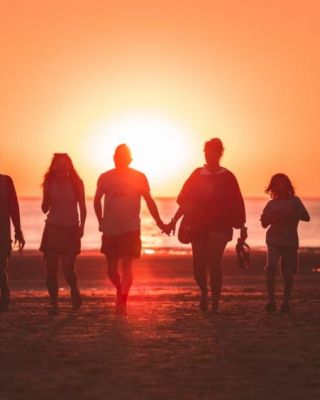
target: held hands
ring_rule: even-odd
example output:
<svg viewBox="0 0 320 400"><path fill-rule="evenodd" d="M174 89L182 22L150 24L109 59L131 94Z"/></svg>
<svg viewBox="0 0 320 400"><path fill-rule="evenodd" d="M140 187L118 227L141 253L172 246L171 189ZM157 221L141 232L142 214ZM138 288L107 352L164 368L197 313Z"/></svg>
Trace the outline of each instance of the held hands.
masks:
<svg viewBox="0 0 320 400"><path fill-rule="evenodd" d="M171 233L175 234L176 221L175 221L172 219L169 224L165 224L161 221L158 222L157 225L163 233L164 233L169 236L170 236Z"/></svg>
<svg viewBox="0 0 320 400"><path fill-rule="evenodd" d="M172 232L174 236L175 232L176 224L176 221L172 219L170 222L171 223L166 224L162 223L162 227L160 228L162 231L164 233L169 236L170 236Z"/></svg>
<svg viewBox="0 0 320 400"><path fill-rule="evenodd" d="M176 226L177 221L173 219L172 219L169 224L165 225L167 226L167 229L169 233L169 236L172 232L173 236L175 234Z"/></svg>
<svg viewBox="0 0 320 400"><path fill-rule="evenodd" d="M162 220L158 220L160 221L157 221L157 225L162 232L163 233L167 234L169 236L170 233L169 233L167 229L167 226L168 225L164 224Z"/></svg>
<svg viewBox="0 0 320 400"><path fill-rule="evenodd" d="M22 231L20 230L21 231L16 231L14 237L14 244L20 252L24 247L25 245L25 242Z"/></svg>

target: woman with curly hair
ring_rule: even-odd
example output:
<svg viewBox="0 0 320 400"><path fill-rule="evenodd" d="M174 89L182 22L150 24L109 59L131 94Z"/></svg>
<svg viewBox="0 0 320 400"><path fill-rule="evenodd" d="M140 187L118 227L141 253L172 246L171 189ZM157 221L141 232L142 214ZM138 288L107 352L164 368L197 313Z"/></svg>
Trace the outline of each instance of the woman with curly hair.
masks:
<svg viewBox="0 0 320 400"><path fill-rule="evenodd" d="M50 300L51 308L47 311L51 314L56 314L59 312L58 303L58 280L57 282L59 260L61 260L63 272L66 280L70 287L72 305L74 309L79 309L82 303L81 296L77 284L77 278L75 272L75 263L76 257L80 252L80 242L83 235L86 216L86 211L84 185L73 165L71 158L66 153L56 153L53 157L51 164L48 171L45 175L43 185L43 193L42 210L47 216L46 222L41 243L40 249L44 254L47 270L47 284ZM79 210L80 212L80 222L79 219Z"/></svg>

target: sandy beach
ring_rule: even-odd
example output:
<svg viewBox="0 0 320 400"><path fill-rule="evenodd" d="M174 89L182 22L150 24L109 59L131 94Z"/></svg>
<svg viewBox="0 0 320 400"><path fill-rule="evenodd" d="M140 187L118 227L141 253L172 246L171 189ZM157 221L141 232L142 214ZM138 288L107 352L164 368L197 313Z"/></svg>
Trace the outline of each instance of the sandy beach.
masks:
<svg viewBox="0 0 320 400"><path fill-rule="evenodd" d="M113 310L114 297L112 288L107 280L104 259L95 253L82 254L78 261L77 269L84 300L82 309L76 312L71 310L67 289L61 276L61 314L55 317L46 314L47 297L44 282L45 273L41 255L33 252L13 256L10 264L10 279L12 291L12 304L10 312L0 315L1 333L0 359L2 364L0 379L0 400L23 399L209 399L318 399L320 395L320 340L319 314L320 306L320 274L312 271L317 265L319 254L314 249L301 252L301 266L294 291L293 308L291 315L268 314L263 311L265 296L263 266L265 256L263 252L254 252L252 266L249 271L242 271L237 267L234 254L227 254L224 259L225 279L221 313L217 315L199 312L196 288L192 280L190 256L144 256L135 264L135 279L130 300L128 318L115 317ZM278 282L279 303L282 288L280 276Z"/></svg>

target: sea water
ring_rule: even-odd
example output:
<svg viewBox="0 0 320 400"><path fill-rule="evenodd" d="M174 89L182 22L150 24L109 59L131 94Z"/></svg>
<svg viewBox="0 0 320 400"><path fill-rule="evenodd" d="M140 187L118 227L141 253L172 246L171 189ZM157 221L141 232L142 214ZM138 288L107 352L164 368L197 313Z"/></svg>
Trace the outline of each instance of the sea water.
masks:
<svg viewBox="0 0 320 400"><path fill-rule="evenodd" d="M142 199L141 220L141 228L143 247L143 251L150 254L158 252L177 253L182 253L190 251L190 247L182 244L178 240L176 236L169 237L161 232L154 222L145 205ZM46 217L41 210L41 198L25 198L20 201L22 227L26 241L26 249L38 249ZM265 235L266 231L261 227L260 220L260 216L268 198L246 198L245 201L247 217L248 237L248 244L254 248L261 248L265 247ZM311 217L311 222L300 222L299 227L300 247L320 247L320 199L302 199ZM101 238L101 234L98 230L98 226L93 207L93 199L91 198L86 200L88 213L87 217L84 236L82 240L82 250L94 250L99 249ZM161 217L165 223L170 221L177 209L177 205L174 198L158 198L156 201ZM234 247L239 232L235 230L233 241L228 244L229 249Z"/></svg>

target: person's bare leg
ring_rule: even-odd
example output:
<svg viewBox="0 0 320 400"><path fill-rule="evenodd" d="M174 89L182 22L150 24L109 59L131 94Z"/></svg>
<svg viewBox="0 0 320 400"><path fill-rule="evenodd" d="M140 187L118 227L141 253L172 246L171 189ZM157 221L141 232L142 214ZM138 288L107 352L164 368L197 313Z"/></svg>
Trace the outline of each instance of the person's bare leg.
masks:
<svg viewBox="0 0 320 400"><path fill-rule="evenodd" d="M133 281L132 264L132 258L128 257L126 257L122 259L123 278L122 279L122 290L121 288L122 295L128 295L129 292Z"/></svg>
<svg viewBox="0 0 320 400"><path fill-rule="evenodd" d="M106 258L107 262L108 276L113 285L115 286L117 293L116 303L116 307L120 306L121 298L121 281L120 276L118 270L118 259L112 259Z"/></svg>
<svg viewBox="0 0 320 400"><path fill-rule="evenodd" d="M207 276L207 245L205 241L198 241L192 242L193 262L193 272L194 278L200 290L200 306L201 310L206 311L208 307L208 299Z"/></svg>
<svg viewBox="0 0 320 400"><path fill-rule="evenodd" d="M218 312L219 307L219 303L221 295L222 285L222 270L221 266L222 258L227 242L226 237L215 233L210 233L208 247L209 247L208 252L207 260L209 266L210 276L210 282L212 297L212 312Z"/></svg>
<svg viewBox="0 0 320 400"><path fill-rule="evenodd" d="M294 281L293 276L294 275L290 272L286 273L285 273L283 277L284 279L284 294L283 303L281 307L281 311L284 312L289 312L290 310L290 303L293 286Z"/></svg>
<svg viewBox="0 0 320 400"><path fill-rule="evenodd" d="M71 293L71 299L72 305L74 309L78 309L81 307L82 303L81 295L77 285L77 278L75 272L75 263L76 255L68 255L62 257L62 267L64 275L65 278L67 283L69 284Z"/></svg>
<svg viewBox="0 0 320 400"><path fill-rule="evenodd" d="M0 311L4 311L8 310L10 301L10 295L8 281L7 267L8 265L8 258L6 257L1 257L0 260L0 282L1 292L0 307Z"/></svg>
<svg viewBox="0 0 320 400"><path fill-rule="evenodd" d="M272 312L276 311L276 303L275 294L276 278L277 266L281 256L281 250L276 246L268 246L267 260L267 264L265 270L267 273L267 288L268 302L265 307L265 311Z"/></svg>
<svg viewBox="0 0 320 400"><path fill-rule="evenodd" d="M123 314L126 314L126 307L128 296L133 280L132 265L132 261L133 261L131 257L124 257L122 260L122 273L123 271L122 279L121 298L122 310Z"/></svg>
<svg viewBox="0 0 320 400"><path fill-rule="evenodd" d="M219 260L219 257L215 257L215 259L211 260L210 271L210 282L212 297L212 310L213 312L217 312L219 308L219 303L221 295L222 285L222 280L221 261L221 257Z"/></svg>
<svg viewBox="0 0 320 400"><path fill-rule="evenodd" d="M284 291L283 302L280 311L284 313L290 312L290 303L293 286L294 280L294 273L297 269L297 251L294 249L287 249L282 256L281 261L281 271L284 281Z"/></svg>
<svg viewBox="0 0 320 400"><path fill-rule="evenodd" d="M267 275L267 286L268 302L265 308L267 312L272 312L276 311L275 292L276 272L276 265L270 265L266 267Z"/></svg>
<svg viewBox="0 0 320 400"><path fill-rule="evenodd" d="M275 283L276 271L276 267L272 266L269 266L267 273L267 290L269 303L275 303Z"/></svg>
<svg viewBox="0 0 320 400"><path fill-rule="evenodd" d="M57 282L58 276L58 264L59 258L57 254L47 254L45 255L45 259L47 270L47 285L50 301L52 308L49 312L50 313L54 314L58 312L58 280Z"/></svg>

